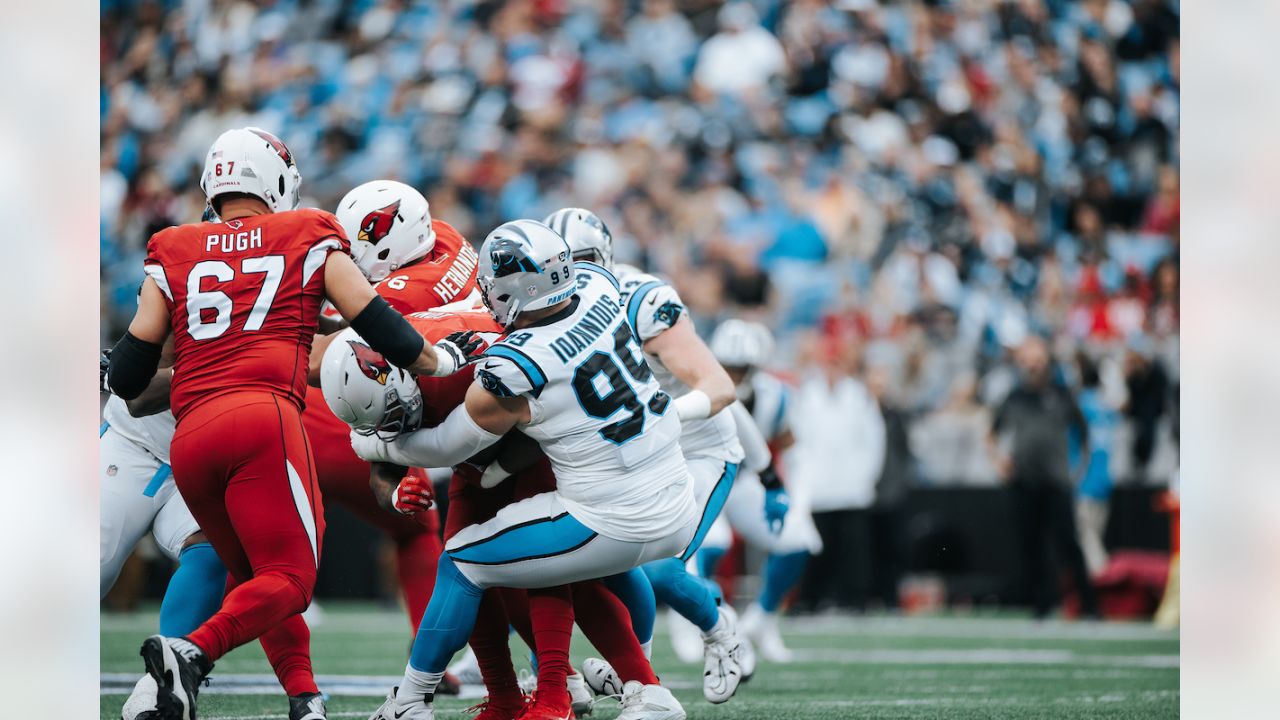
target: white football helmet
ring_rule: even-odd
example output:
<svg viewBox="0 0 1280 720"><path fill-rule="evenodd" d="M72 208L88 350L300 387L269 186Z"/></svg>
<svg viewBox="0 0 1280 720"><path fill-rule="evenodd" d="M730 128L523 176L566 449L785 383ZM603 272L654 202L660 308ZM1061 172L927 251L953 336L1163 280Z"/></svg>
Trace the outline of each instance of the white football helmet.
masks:
<svg viewBox="0 0 1280 720"><path fill-rule="evenodd" d="M542 222L561 235L569 245L574 260L588 260L599 264L611 271L613 270L613 240L610 232L602 220L591 211L580 208L563 208L546 217Z"/></svg>
<svg viewBox="0 0 1280 720"><path fill-rule="evenodd" d="M393 365L361 339L353 329L347 328L337 335L326 350L322 360L321 385L326 402L334 414L362 435L375 435L384 440L391 440L403 433L418 429L422 417L423 402L420 390L413 375Z"/></svg>
<svg viewBox="0 0 1280 720"><path fill-rule="evenodd" d="M773 351L774 343L771 331L761 323L732 318L721 323L712 335L709 345L713 353L722 366L736 368L752 369L759 368L767 363Z"/></svg>
<svg viewBox="0 0 1280 720"><path fill-rule="evenodd" d="M419 191L403 183L389 180L377 180L360 185L347 193L338 205L336 215L351 243L352 258L371 282L378 282L389 276L394 270L426 255L433 249L436 238L427 200Z"/></svg>
<svg viewBox="0 0 1280 720"><path fill-rule="evenodd" d="M477 279L485 305L498 323L508 328L520 313L545 308L570 298L576 291L575 270L568 244L560 235L544 224L533 220L522 219L506 223L493 230L486 238L480 250L480 261Z"/></svg>
<svg viewBox="0 0 1280 720"><path fill-rule="evenodd" d="M274 213L298 208L301 180L292 153L278 137L260 128L247 127L227 131L218 137L208 151L200 183L210 207L217 213L216 198L231 193L247 194L262 199Z"/></svg>

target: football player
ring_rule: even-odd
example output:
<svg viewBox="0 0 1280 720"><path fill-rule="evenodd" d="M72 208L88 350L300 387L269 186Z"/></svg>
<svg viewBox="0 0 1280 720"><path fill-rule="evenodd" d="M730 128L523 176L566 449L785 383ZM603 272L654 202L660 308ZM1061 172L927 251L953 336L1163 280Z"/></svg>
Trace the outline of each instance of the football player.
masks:
<svg viewBox="0 0 1280 720"><path fill-rule="evenodd" d="M713 578L716 565L732 543L731 526L748 544L767 553L760 594L743 615L742 628L764 659L788 663L792 657L778 630L777 612L781 603L802 575L810 554L820 552L822 545L803 495L789 497L771 463L760 472L744 471L731 493L720 519L715 523L698 555L699 573L705 578ZM763 369L772 354L773 339L769 329L760 323L731 319L719 324L709 343L712 351L734 380L738 396L775 455L783 453L795 442L788 418L789 389L783 381Z"/></svg>
<svg viewBox="0 0 1280 720"><path fill-rule="evenodd" d="M558 642L543 635L549 624L553 633L563 626L558 617L544 623L543 618L571 593L574 618L588 639L618 668L623 679L636 683L624 698L623 720L660 717L682 717L677 703L667 707L664 715L655 715L638 688L659 683L629 625L626 607L598 581L585 581L565 586L526 591L507 588L486 589L469 641L488 697L479 709L478 720L530 720L544 716L528 708L515 672L508 643L508 628L512 625L539 656L555 651ZM417 377L416 385L347 330L334 339L324 354L319 373L331 410L358 433L391 436L423 426L436 426L463 403L473 375L463 370L445 378ZM469 463L458 465L449 488L449 511L444 533L446 541L470 525L490 520L506 505L555 489L555 478L544 456L529 439L516 433L489 449L516 448L513 454L534 455L537 460L503 483ZM431 505L430 488L413 475L400 479L404 469L376 462L370 482L382 508L416 517ZM489 333L486 339L496 338L502 330L486 311L427 312L409 315L409 322L430 342L462 329ZM571 710L580 715L590 711L593 702L581 675L569 678Z"/></svg>
<svg viewBox="0 0 1280 720"><path fill-rule="evenodd" d="M544 222L565 237L575 259L593 262L617 273L625 315L660 386L675 398L674 404L682 423L680 446L694 480L700 520L695 536L679 555L643 566L657 597L697 626L702 632L704 663L704 698L713 703L725 702L733 695L742 677L749 674L750 662L736 632L736 617L730 605L719 603L718 591L688 571L686 564L698 550L729 495L744 456L733 414L724 411L735 399L732 381L697 334L676 291L667 283L627 265L614 265L612 237L604 223L592 212L579 208L564 208L548 216ZM602 687L592 679L603 677L598 665L584 674L596 690Z"/></svg>
<svg viewBox="0 0 1280 720"><path fill-rule="evenodd" d="M353 260L381 297L403 315L448 306L473 307L479 303L475 280L478 257L469 243L449 224L431 216L427 199L413 187L385 179L362 184L345 195L334 213L351 242ZM353 454L348 437L351 429L331 413L318 387L310 387L302 420L313 449L319 485L324 501L339 504L387 535L395 545L398 578L414 633L430 598L441 548L437 513L433 509L410 518L381 511L369 490L370 465ZM317 358L323 351L327 338L316 342Z"/></svg>
<svg viewBox="0 0 1280 720"><path fill-rule="evenodd" d="M169 448L176 420L167 409L173 358L172 344L166 344L160 363L162 367L147 389L130 403L112 394L103 409L104 420L100 433L100 598L112 588L124 563L137 543L150 530L161 553L178 563L167 587L160 607L159 632L163 635L181 636L193 630L219 608L226 581L226 569L199 528L173 482L169 461ZM123 720L134 720L139 714L155 707L157 685L149 675L143 674L122 709ZM109 353L104 351L100 364L100 383L105 385Z"/></svg>
<svg viewBox="0 0 1280 720"><path fill-rule="evenodd" d="M301 420L309 352L323 303L327 298L363 337L394 364L427 374L448 374L466 363L470 337L429 345L372 288L350 257L348 239L334 215L319 210L297 210L300 178L292 153L278 137L255 127L226 131L209 148L200 187L222 223L199 223L163 229L149 240L138 311L109 358L108 387L126 401L145 391L158 367L163 343L173 335L175 355L170 402L177 422L170 453L175 484L230 574L221 609L184 637L149 636L140 650L147 670L157 683L157 716L162 720L194 720L198 688L220 656L255 638L295 649L284 658L272 657L274 668L291 700L307 719L324 717L324 708L310 667L309 632L300 615L310 601L320 555L324 521L311 450Z"/></svg>
<svg viewBox="0 0 1280 720"><path fill-rule="evenodd" d="M508 333L484 352L462 405L437 427L404 434L389 443L373 435L351 437L357 453L368 460L408 466L452 466L477 454L516 427L537 442L553 467L557 488L502 508L492 520L463 528L446 543L431 601L424 617L402 682L373 717L385 720L432 720L432 696L451 656L466 643L485 587L543 588L622 573L640 564L680 554L691 543L698 525L690 475L677 444L681 425L670 397L660 389L624 316L617 280L605 268L589 263L574 264L564 238L540 222L518 219L491 231L480 251L479 285L486 307ZM572 609L566 601L557 613L543 613L544 632L538 636L539 692L527 713L536 718L566 718L570 708L565 688ZM674 717L684 717L673 697L659 685L628 684L638 708L663 707Z"/></svg>

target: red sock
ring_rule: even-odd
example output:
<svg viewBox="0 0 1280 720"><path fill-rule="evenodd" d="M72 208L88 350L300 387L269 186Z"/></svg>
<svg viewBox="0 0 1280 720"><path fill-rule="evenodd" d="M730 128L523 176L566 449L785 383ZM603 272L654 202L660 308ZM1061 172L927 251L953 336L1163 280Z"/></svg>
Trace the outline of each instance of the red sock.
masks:
<svg viewBox="0 0 1280 720"><path fill-rule="evenodd" d="M591 643L613 667L623 681L637 681L647 685L660 683L633 632L629 614L624 604L598 580L573 583L572 587L576 622Z"/></svg>
<svg viewBox="0 0 1280 720"><path fill-rule="evenodd" d="M536 655L537 649L537 644L531 622L528 592L524 589L506 588L499 588L509 624Z"/></svg>
<svg viewBox="0 0 1280 720"><path fill-rule="evenodd" d="M432 532L424 532L405 538L396 540L396 552L398 580L403 593L409 616L415 635L433 591L439 556L442 548L439 538Z"/></svg>
<svg viewBox="0 0 1280 720"><path fill-rule="evenodd" d="M314 679L311 660L309 653L310 632L308 627L300 614L295 614L260 637L260 642L271 664L287 695L293 696L305 693L315 693L319 691Z"/></svg>
<svg viewBox="0 0 1280 720"><path fill-rule="evenodd" d="M570 703L565 679L570 672L569 653L574 617L571 589L567 585L528 590L530 618L537 647L538 669L538 699L540 703L568 709Z"/></svg>
<svg viewBox="0 0 1280 720"><path fill-rule="evenodd" d="M503 709L519 709L523 704L523 697L518 685L516 673L512 662L508 639L509 634L508 615L504 608L501 595L494 589L484 591L469 643L476 655L477 660L491 703Z"/></svg>
<svg viewBox="0 0 1280 720"><path fill-rule="evenodd" d="M225 597L221 609L201 626L186 637L202 649L211 661L215 661L233 649L260 637L305 609L309 601L308 595L297 578L279 572L267 572L253 577L235 586Z"/></svg>

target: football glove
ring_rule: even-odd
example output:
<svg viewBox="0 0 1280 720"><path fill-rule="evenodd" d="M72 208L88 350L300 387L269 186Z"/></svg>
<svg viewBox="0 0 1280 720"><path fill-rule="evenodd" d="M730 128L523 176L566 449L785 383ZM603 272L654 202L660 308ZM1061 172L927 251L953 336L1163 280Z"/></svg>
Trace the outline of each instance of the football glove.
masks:
<svg viewBox="0 0 1280 720"><path fill-rule="evenodd" d="M781 533L790 504L789 496L784 488L779 487L765 491L764 512L771 532L775 535Z"/></svg>
<svg viewBox="0 0 1280 720"><path fill-rule="evenodd" d="M99 384L101 392L108 393L112 392L109 386L108 381L109 362L112 348L101 349L100 358L100 382Z"/></svg>
<svg viewBox="0 0 1280 720"><path fill-rule="evenodd" d="M449 335L443 340L436 342L433 346L436 352L437 366L432 375L439 376L445 376L450 375L479 358L481 349L484 345L484 340L473 331L459 331Z"/></svg>
<svg viewBox="0 0 1280 720"><path fill-rule="evenodd" d="M434 492L429 479L415 474L411 474L404 477L392 493L392 504L396 511L404 515L412 515L429 510L434 505Z"/></svg>

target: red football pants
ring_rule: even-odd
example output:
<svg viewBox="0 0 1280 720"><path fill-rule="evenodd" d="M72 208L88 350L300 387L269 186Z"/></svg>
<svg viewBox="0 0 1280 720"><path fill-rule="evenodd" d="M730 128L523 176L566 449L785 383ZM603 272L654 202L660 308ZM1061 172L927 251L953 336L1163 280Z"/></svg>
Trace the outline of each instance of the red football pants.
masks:
<svg viewBox="0 0 1280 720"><path fill-rule="evenodd" d="M287 400L268 393L246 392L223 395L203 402L186 413L178 425L171 445L171 464L178 489L229 572L228 592L219 611L187 637L213 660L260 636L282 683L290 694L314 691L309 654L309 634L299 614L309 605L315 581L324 527L323 510L310 448L298 408Z"/></svg>
<svg viewBox="0 0 1280 720"><path fill-rule="evenodd" d="M326 503L340 505L365 522L381 530L395 544L398 578L412 629L416 632L433 590L439 556L443 548L439 535L439 518L435 510L417 514L416 519L391 513L378 505L370 488L370 464L356 456L350 445L350 428L329 411L320 389L308 388L307 409L302 414L303 425L314 451L318 483Z"/></svg>

